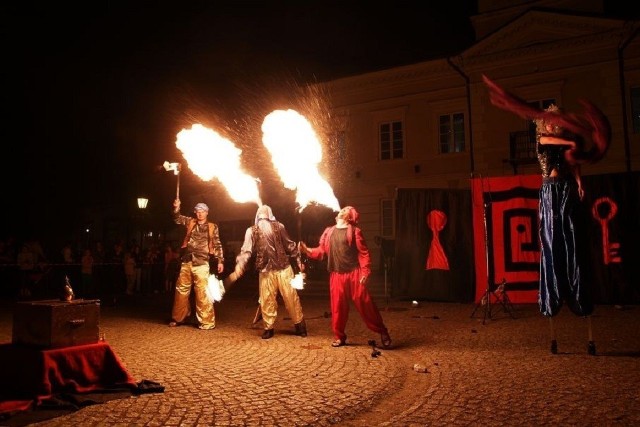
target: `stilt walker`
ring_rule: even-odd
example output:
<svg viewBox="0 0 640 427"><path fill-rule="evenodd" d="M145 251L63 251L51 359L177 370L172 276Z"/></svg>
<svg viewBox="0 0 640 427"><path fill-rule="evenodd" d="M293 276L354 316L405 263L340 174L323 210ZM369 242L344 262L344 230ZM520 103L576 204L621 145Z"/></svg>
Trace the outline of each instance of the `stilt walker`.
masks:
<svg viewBox="0 0 640 427"><path fill-rule="evenodd" d="M553 319L554 318L550 317L549 318L550 335L551 339L551 353L553 354L557 354L557 341L556 336Z"/></svg>
<svg viewBox="0 0 640 427"><path fill-rule="evenodd" d="M586 271L587 266L582 253L586 246L581 240L585 233L580 231L580 206L585 194L581 181L581 165L592 164L602 159L609 147L611 132L608 120L598 108L586 100L581 101L584 111L580 114L570 114L563 112L553 103L543 110L533 107L514 95L506 91L484 75L484 81L489 90L490 99L493 105L534 121L536 128L536 151L542 174L542 183L539 194L539 234L541 243L539 289L539 307L542 314L550 318L551 342L551 352L557 355L557 343L553 319L565 302L574 314L588 318L588 354L595 355L596 351L592 330L591 315L594 308ZM586 151L584 144L590 142L590 148Z"/></svg>
<svg viewBox="0 0 640 427"><path fill-rule="evenodd" d="M588 327L588 354L593 355L597 354L596 353L596 348L595 343L593 338L592 325L592 317L590 314L588 317L587 315Z"/></svg>

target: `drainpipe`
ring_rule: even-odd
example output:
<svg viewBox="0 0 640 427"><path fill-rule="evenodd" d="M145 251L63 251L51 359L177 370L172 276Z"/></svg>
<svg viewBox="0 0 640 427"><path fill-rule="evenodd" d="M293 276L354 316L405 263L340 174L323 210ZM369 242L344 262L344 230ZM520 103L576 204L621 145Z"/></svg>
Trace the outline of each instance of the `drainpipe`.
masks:
<svg viewBox="0 0 640 427"><path fill-rule="evenodd" d="M467 100L467 106L469 118L469 141L470 163L471 176L474 176L475 170L474 156L473 133L472 129L471 108L471 102L470 81L469 77L456 65L452 61L450 57L446 58L448 64L459 74L460 74L465 81Z"/></svg>
<svg viewBox="0 0 640 427"><path fill-rule="evenodd" d="M620 92L622 103L622 108L623 112L622 116L623 122L623 129L625 153L626 167L627 172L631 172L630 147L627 112L628 112L626 94L626 86L624 70L624 50L628 45L637 35L640 28L636 27L635 29L627 39L622 42L618 49L619 77L621 91Z"/></svg>

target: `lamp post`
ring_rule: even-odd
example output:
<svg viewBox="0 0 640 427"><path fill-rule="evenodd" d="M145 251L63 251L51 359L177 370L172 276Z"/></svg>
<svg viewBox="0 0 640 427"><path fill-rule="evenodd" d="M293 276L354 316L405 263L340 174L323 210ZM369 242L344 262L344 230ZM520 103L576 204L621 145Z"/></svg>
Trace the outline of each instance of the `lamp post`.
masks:
<svg viewBox="0 0 640 427"><path fill-rule="evenodd" d="M139 208L142 213L146 210L149 199L144 197L138 197L137 200L138 208ZM143 246L144 230L144 226L143 221L141 221L140 228L140 247L142 250Z"/></svg>

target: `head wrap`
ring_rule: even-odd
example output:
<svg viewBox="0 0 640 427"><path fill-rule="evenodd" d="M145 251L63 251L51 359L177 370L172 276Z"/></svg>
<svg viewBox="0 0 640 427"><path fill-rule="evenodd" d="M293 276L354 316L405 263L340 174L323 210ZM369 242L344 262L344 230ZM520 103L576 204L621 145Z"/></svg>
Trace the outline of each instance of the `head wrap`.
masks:
<svg viewBox="0 0 640 427"><path fill-rule="evenodd" d="M349 224L353 225L357 225L357 224L359 220L359 214L355 208L351 206L347 206L343 208L343 209L347 210L347 214L345 219Z"/></svg>
<svg viewBox="0 0 640 427"><path fill-rule="evenodd" d="M208 212L209 212L209 210L208 206L204 203L198 203L194 208L194 212L198 210L202 210Z"/></svg>
<svg viewBox="0 0 640 427"><path fill-rule="evenodd" d="M344 206L339 212L336 218L336 222L340 219L345 221L347 225L347 240L350 246L351 245L355 235L355 228L358 222L359 218L359 214L355 208L351 206Z"/></svg>
<svg viewBox="0 0 640 427"><path fill-rule="evenodd" d="M276 219L272 212L272 209L267 205L263 205L258 208L258 209L256 213L255 220L255 224L257 225L260 219L267 219L271 221L275 221Z"/></svg>

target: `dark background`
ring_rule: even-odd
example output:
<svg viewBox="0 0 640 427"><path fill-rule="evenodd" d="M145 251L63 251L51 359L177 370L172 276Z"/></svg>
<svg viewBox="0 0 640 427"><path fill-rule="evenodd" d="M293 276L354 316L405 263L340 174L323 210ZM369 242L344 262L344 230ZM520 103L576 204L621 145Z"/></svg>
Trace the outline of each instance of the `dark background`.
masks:
<svg viewBox="0 0 640 427"><path fill-rule="evenodd" d="M474 1L453 1L442 5L425 3L418 9L414 2L397 2L381 7L365 1L272 1L266 2L226 1L103 1L81 4L2 4L3 74L2 118L4 162L0 179L3 197L2 234L64 234L93 217L136 209L135 198L142 193L150 198L150 208L169 210L175 194L175 176L158 168L165 161L183 161L175 146L177 132L200 122L231 138L242 150L248 173L256 176L267 167L257 133L264 115L275 108L293 108L300 85L445 55L463 48L474 38L468 16L474 12ZM181 197L226 198L216 182L204 183L185 169L181 176ZM264 186L281 184L267 180Z"/></svg>
<svg viewBox="0 0 640 427"><path fill-rule="evenodd" d="M476 13L476 1L419 2L321 1L290 1L126 1L6 3L0 6L3 63L2 72L2 148L4 162L0 182L3 197L0 237L37 235L44 239L68 239L74 230L99 218L131 215L137 209L135 199L140 194L150 198L149 213L156 216L168 212L176 190L176 178L159 167L165 161L183 161L175 145L177 132L200 122L231 138L242 150L247 173L263 179L264 202L274 205L281 196L293 208L293 195L282 190L261 145L259 127L265 115L276 108L304 108L308 99L299 96L301 85L456 54L473 43L474 36L469 17ZM186 168L181 175L181 197L186 204L197 198L211 203L229 200L218 182L203 183Z"/></svg>

